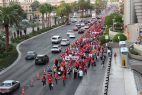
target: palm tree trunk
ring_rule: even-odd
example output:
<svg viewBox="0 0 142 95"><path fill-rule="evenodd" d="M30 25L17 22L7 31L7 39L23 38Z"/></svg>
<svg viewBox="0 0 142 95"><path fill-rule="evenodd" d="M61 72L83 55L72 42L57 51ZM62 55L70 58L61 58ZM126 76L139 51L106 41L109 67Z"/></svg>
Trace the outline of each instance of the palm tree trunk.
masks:
<svg viewBox="0 0 142 95"><path fill-rule="evenodd" d="M44 14L42 14L42 30L44 27Z"/></svg>
<svg viewBox="0 0 142 95"><path fill-rule="evenodd" d="M4 27L5 27L6 40L6 50L8 50L9 46L9 25L6 24Z"/></svg>

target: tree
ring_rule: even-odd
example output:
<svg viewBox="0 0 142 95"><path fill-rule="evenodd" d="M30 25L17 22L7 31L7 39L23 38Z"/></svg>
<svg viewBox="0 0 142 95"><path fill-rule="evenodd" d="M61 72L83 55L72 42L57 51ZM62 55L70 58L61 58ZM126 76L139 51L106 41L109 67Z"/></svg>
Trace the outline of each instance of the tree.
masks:
<svg viewBox="0 0 142 95"><path fill-rule="evenodd" d="M105 18L105 26L106 24L109 28L113 23L113 18L115 21L115 22L124 24L123 23L122 16L120 14L116 13L113 13L111 14Z"/></svg>
<svg viewBox="0 0 142 95"><path fill-rule="evenodd" d="M27 28L30 27L30 22L28 20L24 19L23 19L20 24L22 30L24 30L24 34L27 35Z"/></svg>
<svg viewBox="0 0 142 95"><path fill-rule="evenodd" d="M96 12L96 14L98 14L102 11L101 10L105 8L106 4L106 2L102 0L96 0L95 6Z"/></svg>
<svg viewBox="0 0 142 95"><path fill-rule="evenodd" d="M39 6L39 10L42 15L42 28L44 28L45 27L44 22L44 14L45 14L47 9L45 8L47 8L45 4L43 4Z"/></svg>
<svg viewBox="0 0 142 95"><path fill-rule="evenodd" d="M123 41L127 40L127 37L122 33L118 33L120 34L116 34L113 38L113 42L116 42Z"/></svg>
<svg viewBox="0 0 142 95"><path fill-rule="evenodd" d="M47 3L45 4L46 8L46 20L47 18L47 12L48 14L48 26L52 27L51 26L51 13L53 10L53 6L50 4Z"/></svg>
<svg viewBox="0 0 142 95"><path fill-rule="evenodd" d="M84 15L84 11L86 6L86 1L84 0L79 0L78 3L79 8L81 11L81 17L85 16Z"/></svg>
<svg viewBox="0 0 142 95"><path fill-rule="evenodd" d="M21 16L22 15L18 13L20 12L12 6L8 6L10 7L0 7L0 21L2 25L3 25L5 29L6 39L6 48L8 51L9 45L9 26L15 24L17 27L18 25L18 24L22 18Z"/></svg>
<svg viewBox="0 0 142 95"><path fill-rule="evenodd" d="M33 12L37 11L40 5L41 4L37 1L35 1L29 6L31 7Z"/></svg>
<svg viewBox="0 0 142 95"><path fill-rule="evenodd" d="M59 7L58 7L56 12L58 16L60 16L62 20L65 15L66 19L65 22L68 23L69 23L69 15L71 12L71 7L68 3L62 2L61 3Z"/></svg>
<svg viewBox="0 0 142 95"><path fill-rule="evenodd" d="M78 11L79 9L78 3L76 1L72 3L71 2L72 11Z"/></svg>

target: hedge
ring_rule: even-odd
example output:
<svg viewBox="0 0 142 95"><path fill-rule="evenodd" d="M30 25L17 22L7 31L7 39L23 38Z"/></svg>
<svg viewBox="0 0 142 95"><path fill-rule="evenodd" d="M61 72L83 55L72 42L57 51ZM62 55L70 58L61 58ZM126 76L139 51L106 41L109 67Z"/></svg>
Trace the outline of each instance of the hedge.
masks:
<svg viewBox="0 0 142 95"><path fill-rule="evenodd" d="M113 40L112 38L113 42L126 41L127 39L127 37L122 33L118 33L120 34L116 34L113 38ZM119 36L120 39L118 39Z"/></svg>

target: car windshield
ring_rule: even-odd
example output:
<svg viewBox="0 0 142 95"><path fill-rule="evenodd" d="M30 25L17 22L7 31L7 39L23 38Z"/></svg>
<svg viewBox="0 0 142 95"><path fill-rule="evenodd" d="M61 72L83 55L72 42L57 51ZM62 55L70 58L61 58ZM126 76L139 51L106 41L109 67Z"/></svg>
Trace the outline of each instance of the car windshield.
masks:
<svg viewBox="0 0 142 95"><path fill-rule="evenodd" d="M11 86L11 83L2 83L2 86Z"/></svg>
<svg viewBox="0 0 142 95"><path fill-rule="evenodd" d="M34 55L34 53L32 52L28 52L27 55Z"/></svg>
<svg viewBox="0 0 142 95"><path fill-rule="evenodd" d="M54 37L53 37L52 39L58 39Z"/></svg>

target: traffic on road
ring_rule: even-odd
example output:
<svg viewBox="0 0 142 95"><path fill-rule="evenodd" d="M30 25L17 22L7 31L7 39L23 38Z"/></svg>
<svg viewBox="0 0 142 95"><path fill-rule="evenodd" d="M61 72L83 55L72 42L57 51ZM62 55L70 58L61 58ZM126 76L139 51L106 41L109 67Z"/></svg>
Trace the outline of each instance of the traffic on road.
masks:
<svg viewBox="0 0 142 95"><path fill-rule="evenodd" d="M10 93L10 95L20 95L21 93L25 93L25 95L29 94L30 95L34 94L35 95L40 95L38 94L46 95L46 93L55 93L53 94L61 93L57 95L68 95L66 94L70 92L69 90L71 86L73 90L72 89L71 93L74 93L81 80L86 73L87 75L87 70L91 65L94 69L96 66L96 60L101 56L103 56L104 51L104 47L101 46L99 42L99 37L102 33L102 29L103 25L101 20L93 19L91 20L84 20L76 23L76 25L73 24L65 26L59 29L56 29L45 34L41 36L37 36L37 37L29 41L25 41L25 43L21 44L20 48L19 48L22 53L21 59L18 61L17 65L9 70L9 71L2 75L0 81L4 81L2 84L8 81L9 82L14 81L18 83L18 86L17 86L13 89L8 88L9 86L10 85L1 85L0 88L0 93ZM49 90L53 90L55 92L49 92ZM60 94L62 93L63 90L65 94ZM67 87L66 90L62 88ZM44 88L40 87L43 85ZM6 89L2 87L5 86L6 88ZM7 88L10 90L6 91ZM11 86L15 85L13 84L13 82ZM32 91L35 90L35 92ZM70 80L73 79L75 80ZM21 83L21 88L20 86ZM56 86L59 85L61 86ZM74 94L69 94L72 95Z"/></svg>

